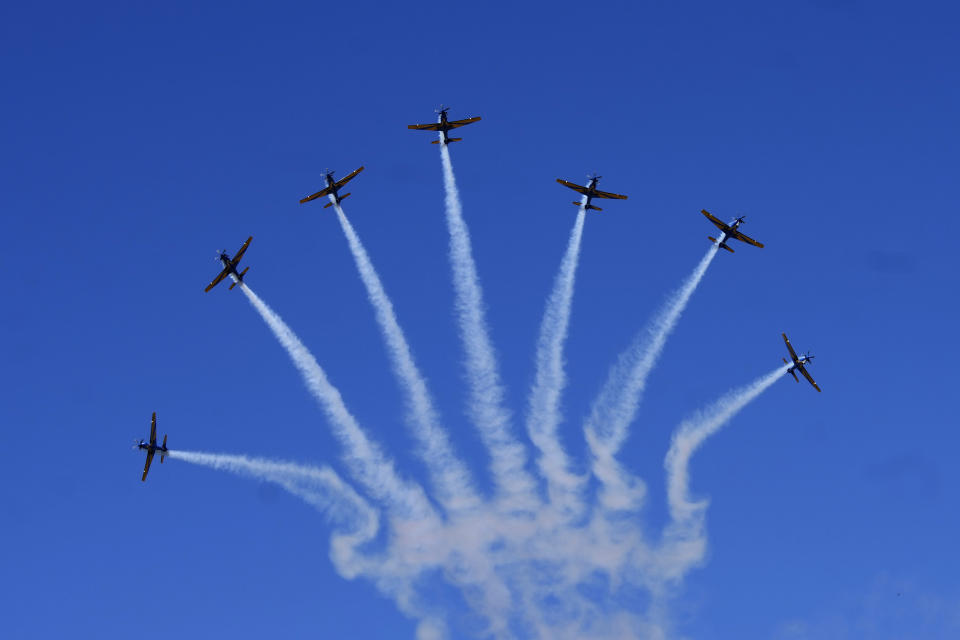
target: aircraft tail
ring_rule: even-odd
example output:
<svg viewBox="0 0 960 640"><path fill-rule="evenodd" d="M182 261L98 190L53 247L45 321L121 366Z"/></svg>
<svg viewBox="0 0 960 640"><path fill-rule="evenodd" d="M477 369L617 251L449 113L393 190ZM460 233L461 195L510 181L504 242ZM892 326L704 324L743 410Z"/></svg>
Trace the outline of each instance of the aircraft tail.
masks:
<svg viewBox="0 0 960 640"><path fill-rule="evenodd" d="M596 206L591 204L587 204L584 208L588 210L602 211L602 208ZM575 201L572 203L578 206L582 206L582 202L578 201Z"/></svg>
<svg viewBox="0 0 960 640"><path fill-rule="evenodd" d="M798 384L799 383L799 379L794 370L790 370L789 372L795 380Z"/></svg>
<svg viewBox="0 0 960 640"><path fill-rule="evenodd" d="M461 138L448 138L447 143L448 144L452 142L460 141L463 139Z"/></svg>
<svg viewBox="0 0 960 640"><path fill-rule="evenodd" d="M431 141L431 144L440 144L440 141L438 140L435 140Z"/></svg>
<svg viewBox="0 0 960 640"><path fill-rule="evenodd" d="M229 286L229 290L232 290L243 278L246 273L249 269L249 266L239 273L233 283Z"/></svg>
<svg viewBox="0 0 960 640"><path fill-rule="evenodd" d="M732 253L735 251L725 244L725 242L721 242L718 246L723 249L724 249ZM708 236L709 240L714 243L717 244L718 241L715 238Z"/></svg>
<svg viewBox="0 0 960 640"><path fill-rule="evenodd" d="M339 197L340 201L341 201L344 199L345 199L351 195L351 193L349 192Z"/></svg>
<svg viewBox="0 0 960 640"><path fill-rule="evenodd" d="M167 434L165 434L164 437L162 445L163 449L166 449L167 441ZM163 462L166 454L166 450L161 452L160 461L162 465Z"/></svg>
<svg viewBox="0 0 960 640"><path fill-rule="evenodd" d="M333 202L329 202L322 207L324 208L328 208L332 206L333 206L334 203Z"/></svg>

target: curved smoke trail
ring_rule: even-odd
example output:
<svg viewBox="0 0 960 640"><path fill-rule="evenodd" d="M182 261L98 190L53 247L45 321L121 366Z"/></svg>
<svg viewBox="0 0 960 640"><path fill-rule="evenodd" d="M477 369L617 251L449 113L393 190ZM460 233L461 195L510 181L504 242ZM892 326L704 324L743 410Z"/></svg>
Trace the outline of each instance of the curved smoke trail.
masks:
<svg viewBox="0 0 960 640"><path fill-rule="evenodd" d="M586 436L594 459L593 466L594 473L604 486L604 492L601 498L609 508L633 508L643 497L645 488L642 482L625 474L614 458L626 438L629 426L636 416L648 378L678 320L717 252L718 247L712 244L704 257L678 290L672 295L647 327L638 334L631 345L620 357L610 372L585 425Z"/></svg>
<svg viewBox="0 0 960 640"><path fill-rule="evenodd" d="M446 216L450 238L450 253L460 334L466 353L466 371L470 392L469 412L493 458L491 465L495 483L509 505L519 508L531 508L536 504L535 483L525 469L526 455L524 447L511 435L509 425L511 417L504 405L503 388L500 381L495 354L484 317L482 291L472 255L469 232L464 219L449 152L441 141L440 147L445 189Z"/></svg>
<svg viewBox="0 0 960 640"><path fill-rule="evenodd" d="M245 284L240 283L240 288L283 346L303 378L305 384L325 412L336 436L344 446L346 461L357 477L375 497L389 505L391 509L403 517L420 519L431 517L433 511L422 489L404 482L396 472L394 465L366 435L344 403L341 394L330 382L314 357L282 319L271 309Z"/></svg>
<svg viewBox="0 0 960 640"><path fill-rule="evenodd" d="M535 359L536 363L535 381L530 393L527 426L530 438L540 452L538 464L542 474L546 479L551 503L566 511L579 511L579 490L582 486L583 479L571 473L569 459L557 436L557 429L560 422L560 397L566 384L563 356L563 349L568 333L575 279L584 227L586 196L584 196L558 273L543 316Z"/></svg>
<svg viewBox="0 0 960 640"><path fill-rule="evenodd" d="M418 441L418 451L430 470L442 504L453 511L476 507L480 500L471 483L469 471L454 453L446 431L440 426L436 411L425 381L414 361L409 345L399 324L392 304L366 251L354 229L340 206L334 202L339 222L346 237L387 346L395 374L407 394L408 422L412 423L414 434Z"/></svg>
<svg viewBox="0 0 960 640"><path fill-rule="evenodd" d="M723 427L740 411L784 375L790 365L783 365L745 386L732 390L712 404L681 423L672 438L670 448L665 459L668 485L668 500L672 519L676 522L687 521L697 512L706 507L706 501L694 502L690 500L688 493L689 478L688 467L691 456L707 438Z"/></svg>
<svg viewBox="0 0 960 640"><path fill-rule="evenodd" d="M319 467L241 455L175 450L170 450L167 455L171 458L277 484L328 515L339 524L363 523L356 529L367 531L372 527L374 535L378 527L378 518L374 509L330 468L326 465Z"/></svg>

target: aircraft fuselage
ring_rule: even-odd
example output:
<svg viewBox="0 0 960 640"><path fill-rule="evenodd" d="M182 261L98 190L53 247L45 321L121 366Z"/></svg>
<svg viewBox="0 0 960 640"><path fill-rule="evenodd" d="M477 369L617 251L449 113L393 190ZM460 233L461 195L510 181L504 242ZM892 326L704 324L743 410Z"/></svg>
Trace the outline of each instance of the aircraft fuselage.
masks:
<svg viewBox="0 0 960 640"><path fill-rule="evenodd" d="M597 191L596 186L599 178L591 178L591 179L586 187L586 193L583 195L586 195L587 199L583 206L585 209L589 209L591 205L591 202Z"/></svg>
<svg viewBox="0 0 960 640"><path fill-rule="evenodd" d="M165 453L169 450L161 445L153 444L146 442L141 441L138 445L138 449L142 450Z"/></svg>
<svg viewBox="0 0 960 640"><path fill-rule="evenodd" d="M737 220L732 223L727 225L726 224L726 228L722 229L719 237L717 241L717 246L723 248L727 246L725 241L731 236L730 232L736 231L742 222L743 221Z"/></svg>
<svg viewBox="0 0 960 640"><path fill-rule="evenodd" d="M228 270L228 274L235 277L237 276L237 272L235 267L228 256L221 254L219 258L224 268Z"/></svg>
<svg viewBox="0 0 960 640"><path fill-rule="evenodd" d="M336 204L340 204L341 200L338 194L339 187L336 186L336 182L333 178L332 173L326 175L327 186L329 190L329 194L328 195L332 197Z"/></svg>

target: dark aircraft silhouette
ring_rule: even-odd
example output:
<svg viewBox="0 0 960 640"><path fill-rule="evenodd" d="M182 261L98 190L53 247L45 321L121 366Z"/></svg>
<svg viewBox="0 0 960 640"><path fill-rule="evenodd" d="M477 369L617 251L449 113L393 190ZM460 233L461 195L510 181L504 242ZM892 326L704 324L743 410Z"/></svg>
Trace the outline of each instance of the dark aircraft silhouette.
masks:
<svg viewBox="0 0 960 640"><path fill-rule="evenodd" d="M700 211L715 225L721 230L720 240L707 236L712 242L717 243L719 247L731 252L735 251L726 244L727 239L733 238L760 248L764 248L764 245L750 238L737 229L745 220L744 216L737 218L729 224L726 224L705 210Z"/></svg>
<svg viewBox="0 0 960 640"><path fill-rule="evenodd" d="M797 355L785 333L781 334L792 359L792 365L787 372L791 374L798 383L799 381L795 371L799 371L819 393L821 390L806 369L804 365L810 362L814 357L813 355L805 354L802 357ZM784 364L789 364L789 361L783 358Z"/></svg>
<svg viewBox="0 0 960 640"><path fill-rule="evenodd" d="M447 111L451 108L442 106L435 112L439 114L439 119L437 123L408 125L408 129L421 130L438 131L442 133L442 144L447 145L452 142L462 140L462 138L451 138L447 135L449 130L467 125L482 119L479 117L474 117L461 120L451 121L447 120ZM430 144L439 144L441 140L434 140Z"/></svg>
<svg viewBox="0 0 960 640"><path fill-rule="evenodd" d="M164 435L162 446L157 444L156 421L156 413L154 412L152 416L150 437L149 442L145 442L141 439L137 445L138 449L147 451L145 465L142 477L142 482L146 479L151 463L156 452L160 451L160 462L163 463L164 458L168 451L167 444L167 434Z"/></svg>
<svg viewBox="0 0 960 640"><path fill-rule="evenodd" d="M557 182L588 197L585 204L577 201L572 202L578 207L583 206L588 210L602 211L602 209L591 204L592 198L617 199L627 199L627 195L622 195L601 191L596 189L597 183L603 176L593 175L588 175L589 181L588 185L584 187L562 179L557 179Z"/></svg>
<svg viewBox="0 0 960 640"><path fill-rule="evenodd" d="M361 172L365 168L362 166L337 182L333 178L334 171L324 170L327 186L323 189L300 200L301 204L305 203L326 195L332 196L333 201L325 204L323 208L327 208L334 205L334 203L339 205L342 200L351 195L351 193L347 193L341 196L338 193L339 189Z"/></svg>
<svg viewBox="0 0 960 640"><path fill-rule="evenodd" d="M232 290L243 278L249 267L238 273L236 268L252 240L252 236L250 236L232 259L225 250L221 250L218 254L217 259L223 264L223 269L209 285L205 288L205 292L210 290L226 277L230 275L234 278L234 282L228 288Z"/></svg>

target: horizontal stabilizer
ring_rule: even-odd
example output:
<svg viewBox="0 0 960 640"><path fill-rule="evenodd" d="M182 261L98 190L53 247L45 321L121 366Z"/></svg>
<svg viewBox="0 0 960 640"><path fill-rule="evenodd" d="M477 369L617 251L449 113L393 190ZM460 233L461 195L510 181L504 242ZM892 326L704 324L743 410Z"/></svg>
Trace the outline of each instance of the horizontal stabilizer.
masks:
<svg viewBox="0 0 960 640"><path fill-rule="evenodd" d="M440 144L440 141L438 140L435 140L431 141L431 144Z"/></svg>
<svg viewBox="0 0 960 640"><path fill-rule="evenodd" d="M322 207L324 208L328 208L332 206L333 206L334 203L333 202L329 202Z"/></svg>
<svg viewBox="0 0 960 640"><path fill-rule="evenodd" d="M346 193L339 198L341 201L346 198L350 196L352 194L350 193Z"/></svg>
<svg viewBox="0 0 960 640"><path fill-rule="evenodd" d="M234 282L230 285L228 289L231 290L239 283L242 281L243 277L249 269L249 265L241 272L235 277Z"/></svg>
<svg viewBox="0 0 960 640"><path fill-rule="evenodd" d="M724 249L734 254L734 250L732 249L724 243L718 245L719 247ZM716 245L718 241L715 238L708 236L708 239Z"/></svg>
<svg viewBox="0 0 960 640"><path fill-rule="evenodd" d="M602 211L602 208L596 206L591 204L585 205L585 209L589 210ZM576 205L580 206L583 204L579 202L574 202Z"/></svg>
<svg viewBox="0 0 960 640"><path fill-rule="evenodd" d="M163 448L165 449L167 445L167 436L165 433L162 445Z"/></svg>
<svg viewBox="0 0 960 640"><path fill-rule="evenodd" d="M448 144L449 142L462 141L462 138L449 138L448 140Z"/></svg>
<svg viewBox="0 0 960 640"><path fill-rule="evenodd" d="M799 383L799 379L797 376L795 371L791 370L789 372L795 380L798 384Z"/></svg>

